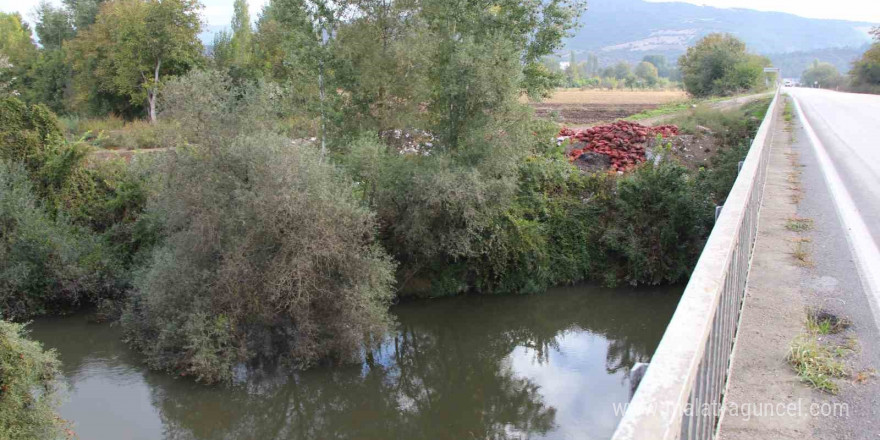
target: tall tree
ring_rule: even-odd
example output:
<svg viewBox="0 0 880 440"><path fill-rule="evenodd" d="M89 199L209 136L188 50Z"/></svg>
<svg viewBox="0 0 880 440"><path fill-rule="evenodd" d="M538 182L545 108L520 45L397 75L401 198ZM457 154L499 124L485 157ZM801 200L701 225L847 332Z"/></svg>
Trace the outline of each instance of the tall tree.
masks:
<svg viewBox="0 0 880 440"><path fill-rule="evenodd" d="M631 66L625 61L619 61L613 68L613 76L619 80L621 79L625 79L631 75Z"/></svg>
<svg viewBox="0 0 880 440"><path fill-rule="evenodd" d="M635 76L642 80L645 85L652 87L657 84L659 77L658 73L658 69L651 62L643 61L637 65L634 72Z"/></svg>
<svg viewBox="0 0 880 440"><path fill-rule="evenodd" d="M101 4L106 0L62 0L66 8L70 13L74 27L78 30L83 30L94 23L99 12Z"/></svg>
<svg viewBox="0 0 880 440"><path fill-rule="evenodd" d="M70 82L71 71L63 45L67 41L73 39L76 33L74 25L74 13L67 7L56 7L44 0L36 9L36 17L35 30L40 42L43 47L30 72L31 79L27 97L28 101L44 103L56 113L64 113L66 109L66 97Z"/></svg>
<svg viewBox="0 0 880 440"><path fill-rule="evenodd" d="M36 19L35 30L43 48L48 50L61 48L64 41L72 39L75 34L72 17L69 11L63 8L56 7L46 1L42 1L36 9Z"/></svg>
<svg viewBox="0 0 880 440"><path fill-rule="evenodd" d="M253 77L252 60L252 47L253 31L247 2L243 0L234 0L234 11L230 31L219 31L215 36L213 47L213 57L215 64L219 69L227 71L232 78Z"/></svg>
<svg viewBox="0 0 880 440"><path fill-rule="evenodd" d="M650 63L655 66L658 72L658 77L669 77L671 68L670 67L666 57L663 55L646 55L642 61Z"/></svg>
<svg viewBox="0 0 880 440"><path fill-rule="evenodd" d="M814 60L810 67L803 72L801 76L801 81L808 86L816 86L824 88L834 88L839 86L843 83L843 78L835 66L826 62L821 62L818 60Z"/></svg>
<svg viewBox="0 0 880 440"><path fill-rule="evenodd" d="M577 21L582 5L579 1L553 0L538 2L526 0L421 0L419 14L419 24L425 37L427 81L431 88L428 107L432 122L432 129L449 148L455 149L468 134L483 127L493 114L503 114L523 92L531 96L541 96L549 92L552 82L547 81L550 73L541 67L541 58L552 53L561 47L562 39Z"/></svg>
<svg viewBox="0 0 880 440"><path fill-rule="evenodd" d="M37 48L33 42L31 29L22 19L21 15L17 13L0 13L0 56L5 57L7 67L0 72L0 82L5 83L8 90L15 94L22 93L27 87L28 72L38 55Z"/></svg>
<svg viewBox="0 0 880 440"><path fill-rule="evenodd" d="M201 61L202 46L198 38L201 26L198 14L201 4L196 0L114 0L101 5L95 23L79 33L71 45L73 66L79 75L92 75L101 90L125 96L134 104L144 105L151 124L157 120L156 105L161 86L161 81L166 75L182 73Z"/></svg>

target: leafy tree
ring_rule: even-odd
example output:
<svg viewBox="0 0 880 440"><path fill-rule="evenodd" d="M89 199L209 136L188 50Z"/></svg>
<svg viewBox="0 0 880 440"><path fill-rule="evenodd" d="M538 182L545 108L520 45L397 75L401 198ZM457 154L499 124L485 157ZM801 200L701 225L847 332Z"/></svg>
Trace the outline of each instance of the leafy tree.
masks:
<svg viewBox="0 0 880 440"><path fill-rule="evenodd" d="M589 77L596 76L599 72L599 61L597 55L593 53L589 53L587 59L585 67L586 73Z"/></svg>
<svg viewBox="0 0 880 440"><path fill-rule="evenodd" d="M252 65L252 52L253 30L246 0L234 0L234 12L231 24L231 33L224 30L215 34L213 53L215 65L222 70L227 70L233 78L254 78L256 73Z"/></svg>
<svg viewBox="0 0 880 440"><path fill-rule="evenodd" d="M748 53L744 43L732 35L715 33L706 36L679 58L679 64L683 78L685 89L691 94L699 97L713 95L727 95L760 87L764 78L762 69L769 64L769 60Z"/></svg>
<svg viewBox="0 0 880 440"><path fill-rule="evenodd" d="M4 98L7 97L14 92L11 86L12 79L6 75L6 71L13 67L9 61L7 56L0 54L0 98Z"/></svg>
<svg viewBox="0 0 880 440"><path fill-rule="evenodd" d="M43 48L47 50L60 49L64 41L72 39L76 32L74 28L71 15L68 10L54 6L48 2L42 1L36 9L36 22L35 29L38 37Z"/></svg>
<svg viewBox="0 0 880 440"><path fill-rule="evenodd" d="M0 13L0 55L4 56L8 67L0 72L0 82L5 83L8 91L14 94L25 93L28 86L28 72L38 55L37 48L33 42L31 30L18 13Z"/></svg>
<svg viewBox="0 0 880 440"><path fill-rule="evenodd" d="M119 0L102 4L94 24L78 34L71 46L71 60L78 76L93 77L99 90L127 97L133 105L143 104L151 122L156 122L156 103L164 76L182 73L200 61L202 47L198 39L201 24L197 13L201 5L195 0Z"/></svg>
<svg viewBox="0 0 880 440"><path fill-rule="evenodd" d="M35 29L38 37L43 47L33 65L29 74L31 78L29 90L26 95L26 99L31 102L39 102L45 104L56 113L62 113L66 111L66 101L70 82L71 70L63 44L73 38L76 32L71 11L63 7L56 7L47 2L41 2L36 11L36 22Z"/></svg>
<svg viewBox="0 0 880 440"><path fill-rule="evenodd" d="M850 73L853 85L858 90L873 91L871 92L880 93L880 26L873 28L871 32L876 41L872 45L863 55L860 59L855 62Z"/></svg>
<svg viewBox="0 0 880 440"><path fill-rule="evenodd" d="M658 72L658 76L664 78L668 78L672 72L673 68L669 64L667 58L663 55L645 55L642 61L650 63L655 66Z"/></svg>
<svg viewBox="0 0 880 440"><path fill-rule="evenodd" d="M569 81L569 85L575 87L579 86L580 80L580 67L577 62L574 52L570 50L570 57L568 71Z"/></svg>
<svg viewBox="0 0 880 440"><path fill-rule="evenodd" d="M334 63L333 67L335 84L347 94L349 99L342 109L344 115L339 120L344 132L374 131L380 137L389 130L397 128L424 127L419 106L427 100L427 87L423 66L425 62L424 43L419 37L417 26L412 22L397 18L414 13L410 2L392 2L381 0L356 2L357 18L340 26L333 47Z"/></svg>
<svg viewBox="0 0 880 440"><path fill-rule="evenodd" d="M843 79L835 66L829 63L821 62L815 60L810 67L803 72L801 76L801 81L811 87L815 84L823 88L834 88L842 84Z"/></svg>
<svg viewBox="0 0 880 440"><path fill-rule="evenodd" d="M637 65L634 72L636 77L642 80L647 85L651 87L657 84L659 79L658 70L651 62L643 61Z"/></svg>
<svg viewBox="0 0 880 440"><path fill-rule="evenodd" d="M106 0L61 0L70 14L75 29L79 31L86 28L94 23L100 10L100 7Z"/></svg>
<svg viewBox="0 0 880 440"><path fill-rule="evenodd" d="M631 75L631 66L625 61L621 61L613 66L613 77L619 80L624 79Z"/></svg>

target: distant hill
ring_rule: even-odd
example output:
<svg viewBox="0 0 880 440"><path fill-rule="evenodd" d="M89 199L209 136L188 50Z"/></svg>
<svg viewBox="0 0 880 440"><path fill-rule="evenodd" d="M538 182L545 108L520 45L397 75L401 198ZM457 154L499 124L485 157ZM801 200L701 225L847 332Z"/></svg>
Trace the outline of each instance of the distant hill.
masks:
<svg viewBox="0 0 880 440"><path fill-rule="evenodd" d="M802 51L778 54L767 54L775 66L781 68L785 78L799 78L803 72L815 59L833 64L842 74L846 74L852 67L852 62L859 58L870 46L866 44L860 47L836 48L818 49L810 51Z"/></svg>
<svg viewBox="0 0 880 440"><path fill-rule="evenodd" d="M639 0L589 0L587 12L582 16L582 25L575 35L567 40L566 50L574 50L576 54L596 53L604 66L620 60L637 61L647 54L664 54L673 61L701 37L713 32L728 32L744 40L752 52L778 55L799 52L807 53L830 48L860 48L870 41L868 31L873 23L803 18L792 14L741 9L725 9L682 3L652 3Z"/></svg>

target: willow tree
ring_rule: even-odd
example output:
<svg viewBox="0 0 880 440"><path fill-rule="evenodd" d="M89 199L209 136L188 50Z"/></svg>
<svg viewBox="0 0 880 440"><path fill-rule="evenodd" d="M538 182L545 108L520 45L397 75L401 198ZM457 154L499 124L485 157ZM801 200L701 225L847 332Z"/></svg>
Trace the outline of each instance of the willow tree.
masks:
<svg viewBox="0 0 880 440"><path fill-rule="evenodd" d="M99 90L125 96L135 105L143 104L151 124L156 122L156 105L162 79L168 75L183 73L199 62L203 50L198 35L201 29L201 23L198 15L201 5L197 0L118 0L102 3L94 24L78 34L71 46L71 59L77 75L92 77L97 83Z"/></svg>

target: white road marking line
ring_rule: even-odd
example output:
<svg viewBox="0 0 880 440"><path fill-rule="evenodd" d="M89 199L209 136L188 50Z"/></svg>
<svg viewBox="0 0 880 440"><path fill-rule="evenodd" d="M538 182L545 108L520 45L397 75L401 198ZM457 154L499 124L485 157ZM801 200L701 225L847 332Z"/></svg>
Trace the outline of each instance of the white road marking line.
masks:
<svg viewBox="0 0 880 440"><path fill-rule="evenodd" d="M830 192L846 234L851 250L854 255L863 286L867 294L875 320L875 324L880 328L880 251L875 243L850 194L840 177L824 146L816 134L806 117L796 97L789 95L792 99L806 133L816 153L817 159Z"/></svg>

